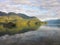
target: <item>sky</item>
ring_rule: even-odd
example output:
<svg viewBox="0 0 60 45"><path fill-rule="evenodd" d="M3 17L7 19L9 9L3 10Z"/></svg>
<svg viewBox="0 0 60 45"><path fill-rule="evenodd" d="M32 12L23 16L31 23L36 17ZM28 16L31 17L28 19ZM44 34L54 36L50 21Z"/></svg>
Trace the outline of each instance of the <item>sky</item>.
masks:
<svg viewBox="0 0 60 45"><path fill-rule="evenodd" d="M7 12L7 13L10 12L22 13L27 15L30 16L35 16L39 18L40 20L44 21L45 20L56 19L60 19L60 0L0 0L0 11Z"/></svg>

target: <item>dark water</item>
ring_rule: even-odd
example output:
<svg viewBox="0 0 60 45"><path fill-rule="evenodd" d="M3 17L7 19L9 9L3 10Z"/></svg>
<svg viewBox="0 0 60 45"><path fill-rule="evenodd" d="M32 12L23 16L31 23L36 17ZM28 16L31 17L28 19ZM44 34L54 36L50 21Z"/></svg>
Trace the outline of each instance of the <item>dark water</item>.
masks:
<svg viewBox="0 0 60 45"><path fill-rule="evenodd" d="M55 25L56 26L42 26L36 30L35 31L31 31L19 34L11 35L12 36L7 35L3 36L0 37L0 45L60 45L60 27L59 27Z"/></svg>

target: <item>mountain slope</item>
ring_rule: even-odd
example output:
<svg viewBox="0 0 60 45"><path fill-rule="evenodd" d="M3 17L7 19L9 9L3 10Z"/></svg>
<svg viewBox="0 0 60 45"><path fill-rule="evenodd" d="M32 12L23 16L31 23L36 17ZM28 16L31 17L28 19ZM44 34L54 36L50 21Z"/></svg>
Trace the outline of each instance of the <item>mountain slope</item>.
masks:
<svg viewBox="0 0 60 45"><path fill-rule="evenodd" d="M37 18L33 16L34 17L30 17L25 14L21 13L17 13L19 14L12 12L8 12L10 13L1 12L0 10L0 16L8 16L13 15L17 15L21 17L26 19L31 18Z"/></svg>

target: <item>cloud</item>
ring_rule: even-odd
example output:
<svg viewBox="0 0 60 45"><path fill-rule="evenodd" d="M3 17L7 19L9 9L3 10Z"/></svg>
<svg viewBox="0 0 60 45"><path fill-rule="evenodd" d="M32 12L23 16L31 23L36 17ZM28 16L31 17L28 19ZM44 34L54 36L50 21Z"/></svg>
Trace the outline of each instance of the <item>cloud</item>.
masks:
<svg viewBox="0 0 60 45"><path fill-rule="evenodd" d="M30 16L36 16L40 18L43 18L41 17L46 18L52 18L50 17L55 18L60 18L60 1L58 0L0 0L0 11L9 12L13 12L20 13L18 12L24 13Z"/></svg>

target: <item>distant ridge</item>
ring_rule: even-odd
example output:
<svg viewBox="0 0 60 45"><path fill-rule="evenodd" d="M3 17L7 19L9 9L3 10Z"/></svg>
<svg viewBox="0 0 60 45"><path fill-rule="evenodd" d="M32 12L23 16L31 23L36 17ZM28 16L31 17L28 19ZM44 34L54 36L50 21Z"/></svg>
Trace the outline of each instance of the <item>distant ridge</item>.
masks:
<svg viewBox="0 0 60 45"><path fill-rule="evenodd" d="M57 20L51 20L45 21L49 24L60 24L60 19L55 19Z"/></svg>
<svg viewBox="0 0 60 45"><path fill-rule="evenodd" d="M0 16L9 15L7 13L3 12L0 11Z"/></svg>
<svg viewBox="0 0 60 45"><path fill-rule="evenodd" d="M33 16L31 17L27 16L26 14L20 13L16 14L18 13L10 12L8 13L0 11L0 16L8 16L13 15L17 15L21 17L26 19L31 18L37 18Z"/></svg>

